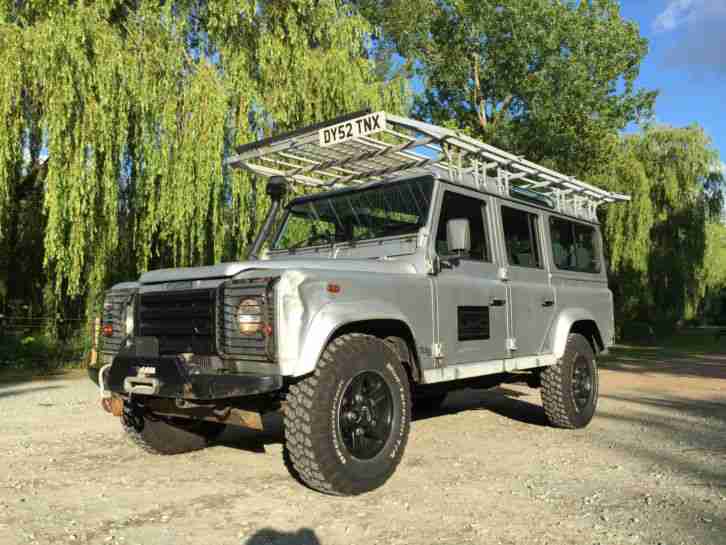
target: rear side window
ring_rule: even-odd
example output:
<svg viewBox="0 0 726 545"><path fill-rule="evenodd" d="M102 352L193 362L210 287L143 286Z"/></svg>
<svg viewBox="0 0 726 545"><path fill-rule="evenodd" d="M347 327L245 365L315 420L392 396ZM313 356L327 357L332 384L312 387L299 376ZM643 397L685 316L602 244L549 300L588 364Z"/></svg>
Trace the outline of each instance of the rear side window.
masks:
<svg viewBox="0 0 726 545"><path fill-rule="evenodd" d="M502 222L509 265L534 268L541 268L542 262L538 244L538 218L536 214L508 207L502 205Z"/></svg>
<svg viewBox="0 0 726 545"><path fill-rule="evenodd" d="M550 221L550 236L552 244L552 251L554 264L558 269L579 272L600 273L600 256L598 239L595 229L591 226L581 224L559 218L552 217Z"/></svg>
<svg viewBox="0 0 726 545"><path fill-rule="evenodd" d="M442 256L450 255L447 240L446 224L451 219L469 219L471 242L471 250L465 258L473 260L490 262L491 260L484 221L485 205L481 200L448 191L444 195L438 227L436 241L437 253Z"/></svg>

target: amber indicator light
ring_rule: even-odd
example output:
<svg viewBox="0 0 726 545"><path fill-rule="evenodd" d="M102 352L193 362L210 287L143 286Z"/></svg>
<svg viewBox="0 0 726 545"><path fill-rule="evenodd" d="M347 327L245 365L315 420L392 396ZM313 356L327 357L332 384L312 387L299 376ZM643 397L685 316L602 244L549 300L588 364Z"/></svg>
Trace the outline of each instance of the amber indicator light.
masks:
<svg viewBox="0 0 726 545"><path fill-rule="evenodd" d="M327 288L328 293L336 294L341 292L341 288L340 285L333 283L328 283Z"/></svg>

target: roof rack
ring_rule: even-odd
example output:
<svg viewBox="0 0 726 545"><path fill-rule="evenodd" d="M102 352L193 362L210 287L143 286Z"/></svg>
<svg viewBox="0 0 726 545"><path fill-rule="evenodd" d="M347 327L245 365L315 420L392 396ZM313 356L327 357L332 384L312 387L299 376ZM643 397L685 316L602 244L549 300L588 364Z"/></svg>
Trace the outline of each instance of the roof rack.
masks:
<svg viewBox="0 0 726 545"><path fill-rule="evenodd" d="M329 188L386 180L406 170L422 167L435 167L447 171L451 180L477 189L510 196L513 189L539 195L549 200L557 211L595 221L596 211L601 204L630 200L629 196L609 192L542 166L450 129L382 112L361 111L289 133L240 146L236 154L226 161L231 167L241 167L261 176L283 176L290 181L314 187Z"/></svg>

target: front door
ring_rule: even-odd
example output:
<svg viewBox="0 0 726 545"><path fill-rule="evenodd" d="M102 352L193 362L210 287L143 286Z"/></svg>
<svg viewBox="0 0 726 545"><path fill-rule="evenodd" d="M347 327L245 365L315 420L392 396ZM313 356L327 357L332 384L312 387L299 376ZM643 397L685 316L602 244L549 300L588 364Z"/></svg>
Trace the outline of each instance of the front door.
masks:
<svg viewBox="0 0 726 545"><path fill-rule="evenodd" d="M501 359L506 356L507 306L505 284L497 278L498 265L492 251L491 236L492 226L487 198L474 192L450 188L443 193L436 232L435 249L444 266L435 279L438 337L447 365L478 362L495 359ZM471 247L469 251L456 255L448 250L446 224L451 219L468 219L471 236Z"/></svg>
<svg viewBox="0 0 726 545"><path fill-rule="evenodd" d="M500 210L504 249L503 259L507 261L507 284L511 321L509 348L511 357L528 356L551 352L551 348L545 344L554 315L555 297L543 259L542 219L540 215L527 208L512 204L502 204Z"/></svg>

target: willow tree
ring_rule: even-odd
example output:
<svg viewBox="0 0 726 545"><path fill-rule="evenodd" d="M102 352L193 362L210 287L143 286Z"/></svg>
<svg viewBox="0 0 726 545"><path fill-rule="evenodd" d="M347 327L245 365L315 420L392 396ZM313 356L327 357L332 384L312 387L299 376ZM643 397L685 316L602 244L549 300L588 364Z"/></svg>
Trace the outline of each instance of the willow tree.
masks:
<svg viewBox="0 0 726 545"><path fill-rule="evenodd" d="M717 153L713 148L709 139L700 127L674 128L661 126L646 129L643 133L624 137L617 157L611 164L610 171L598 179L599 183L609 189L632 195L631 204L607 207L604 215L605 233L612 276L611 284L617 299L617 309L622 317L660 322L667 325L682 319L693 319L707 287L718 275L706 269L710 263L708 243L717 239L708 236L709 226L719 216L723 202L724 182Z"/></svg>
<svg viewBox="0 0 726 545"><path fill-rule="evenodd" d="M387 82L376 76L376 65L369 57L368 24L348 3L340 0L238 1L182 1L6 2L0 3L0 244L8 245L9 226L16 223L20 188L29 185L42 194L42 206L35 215L44 237L39 253L53 300L84 297L92 305L109 281L131 277L149 267L195 265L241 256L267 204L252 177L224 169L223 160L238 144L361 107L403 109L407 95L401 78ZM4 275L21 277L20 261L11 255ZM17 245L9 250L18 256L24 249Z"/></svg>

